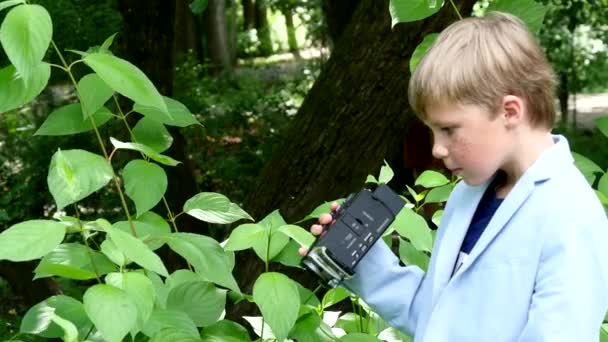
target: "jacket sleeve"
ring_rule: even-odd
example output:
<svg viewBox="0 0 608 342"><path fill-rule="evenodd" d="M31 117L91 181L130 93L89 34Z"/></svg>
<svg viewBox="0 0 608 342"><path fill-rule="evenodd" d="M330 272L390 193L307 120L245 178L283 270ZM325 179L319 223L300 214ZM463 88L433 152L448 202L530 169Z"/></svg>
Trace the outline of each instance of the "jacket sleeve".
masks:
<svg viewBox="0 0 608 342"><path fill-rule="evenodd" d="M403 267L399 265L399 260L386 244L382 241L378 241L363 258L355 268L355 275L341 284L359 296L393 327L413 336L420 310L423 295L422 286L424 278L424 272L417 266Z"/></svg>
<svg viewBox="0 0 608 342"><path fill-rule="evenodd" d="M598 341L600 327L608 306L608 255L605 244L608 239L608 225L605 219L600 219L593 222L575 222L566 227L564 223L555 222L546 230L545 241L542 248L533 296L531 302L527 323L518 342Z"/></svg>

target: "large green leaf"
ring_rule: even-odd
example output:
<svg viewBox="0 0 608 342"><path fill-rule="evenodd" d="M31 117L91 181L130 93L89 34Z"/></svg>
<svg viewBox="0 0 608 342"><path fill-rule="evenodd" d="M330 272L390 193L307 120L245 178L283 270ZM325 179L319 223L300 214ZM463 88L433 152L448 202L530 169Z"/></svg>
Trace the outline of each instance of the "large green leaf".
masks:
<svg viewBox="0 0 608 342"><path fill-rule="evenodd" d="M174 342L199 342L202 340L197 336L192 336L185 332L179 329L171 328L164 328L156 333L150 340L150 342L165 342L169 341Z"/></svg>
<svg viewBox="0 0 608 342"><path fill-rule="evenodd" d="M299 226L295 225L285 225L278 228L280 232L293 239L301 246L310 247L315 240L315 238L310 232L303 228Z"/></svg>
<svg viewBox="0 0 608 342"><path fill-rule="evenodd" d="M133 301L137 308L137 327L131 330L133 335L143 329L144 325L151 316L156 298L156 295L154 287L150 279L141 273L131 272L125 273L112 273L107 275L105 280L107 284L124 290Z"/></svg>
<svg viewBox="0 0 608 342"><path fill-rule="evenodd" d="M50 191L59 209L76 202L86 197L105 186L113 177L113 169L106 159L98 155L82 150L69 150L63 151L59 150L53 155L50 166L47 181Z"/></svg>
<svg viewBox="0 0 608 342"><path fill-rule="evenodd" d="M128 197L134 201L137 213L137 217L151 209L160 202L166 191L168 182L166 173L159 165L142 160L131 160L124 168L123 172L125 191Z"/></svg>
<svg viewBox="0 0 608 342"><path fill-rule="evenodd" d="M4 68L0 69L0 112L7 112L31 101L44 90L48 82L51 73L49 64L45 63L39 63L34 69L33 73L29 80L25 80L17 74L15 67L11 65Z"/></svg>
<svg viewBox="0 0 608 342"><path fill-rule="evenodd" d="M409 67L412 74L419 63L427 51L433 44L438 37L438 33L432 33L426 35L421 43L417 46L410 59Z"/></svg>
<svg viewBox="0 0 608 342"><path fill-rule="evenodd" d="M232 321L226 320L221 320L210 326L204 328L201 333L201 338L203 342L246 342L251 341L249 335L247 331L244 327L237 323Z"/></svg>
<svg viewBox="0 0 608 342"><path fill-rule="evenodd" d="M419 185L428 188L432 188L441 186L445 185L449 183L449 181L446 176L436 171L430 170L425 170L416 180L414 185Z"/></svg>
<svg viewBox="0 0 608 342"><path fill-rule="evenodd" d="M93 279L101 275L116 271L116 268L108 258L102 254L86 246L79 243L66 243L58 245L53 251L44 256L34 271L36 275L34 279L52 276L59 276L71 279L84 280Z"/></svg>
<svg viewBox="0 0 608 342"><path fill-rule="evenodd" d="M167 299L167 309L179 310L185 312L194 322L198 326L208 326L214 324L221 316L224 310L226 302L226 290L222 290L217 288L212 284L208 282L198 281L193 281L180 284L173 288L169 293Z"/></svg>
<svg viewBox="0 0 608 342"><path fill-rule="evenodd" d="M605 116L598 117L593 120L596 126L604 136L608 137L608 115L603 115Z"/></svg>
<svg viewBox="0 0 608 342"><path fill-rule="evenodd" d="M287 266L294 267L303 268L301 261L302 261L302 257L299 253L299 249L302 246L293 240L289 240L287 244L280 250L281 251L269 260L271 261L280 263Z"/></svg>
<svg viewBox="0 0 608 342"><path fill-rule="evenodd" d="M548 9L548 6L534 0L496 0L490 2L485 12L492 11L500 11L510 13L520 18L528 27L530 31L537 33L542 26L545 15Z"/></svg>
<svg viewBox="0 0 608 342"><path fill-rule="evenodd" d="M225 224L234 222L241 219L253 220L253 218L236 204L231 202L227 197L219 193L207 192L202 192L187 200L183 207L184 212L200 220L211 223Z"/></svg>
<svg viewBox="0 0 608 342"><path fill-rule="evenodd" d="M160 275L167 276L168 273L160 257L152 251L140 240L127 233L113 227L108 229L108 231L110 238L115 244L118 249L131 260L142 267L151 271L155 272Z"/></svg>
<svg viewBox="0 0 608 342"><path fill-rule="evenodd" d="M182 332L190 336L198 337L199 335L197 327L189 316L185 312L174 310L168 310L156 308L152 313L149 320L146 323L142 331L147 336L151 337L158 333L161 330L167 328L172 328Z"/></svg>
<svg viewBox="0 0 608 342"><path fill-rule="evenodd" d="M267 323L271 328L277 340L282 341L287 337L289 332L294 325L296 321L300 307L299 293L297 287L292 280L283 274L272 272L267 272L259 276L254 285L253 290L253 297Z"/></svg>
<svg viewBox="0 0 608 342"><path fill-rule="evenodd" d="M417 249L409 242L402 239L401 238L399 248L399 254L400 260L404 262L405 265L415 265L419 266L422 270L426 271L428 267L429 263L429 256Z"/></svg>
<svg viewBox="0 0 608 342"><path fill-rule="evenodd" d="M169 132L163 124L147 117L142 117L138 122L133 129L134 140L151 148L156 152L161 153L169 148L173 142L173 138Z"/></svg>
<svg viewBox="0 0 608 342"><path fill-rule="evenodd" d="M604 196L608 197L608 173L604 173L600 179L598 185L598 189Z"/></svg>
<svg viewBox="0 0 608 342"><path fill-rule="evenodd" d="M84 62L95 71L104 82L114 90L124 96L138 103L158 109L164 115L169 119L172 118L162 97L154 85L142 71L134 65L127 61L106 53L93 53L84 57Z"/></svg>
<svg viewBox="0 0 608 342"><path fill-rule="evenodd" d="M447 184L445 185L433 188L427 193L424 199L424 203L439 203L447 201L453 189L453 184Z"/></svg>
<svg viewBox="0 0 608 342"><path fill-rule="evenodd" d="M78 337L78 331L76 327L73 323L68 320L64 319L56 314L54 312L51 317L51 321L57 325L61 327L64 332L63 337L63 341L68 342L79 342Z"/></svg>
<svg viewBox="0 0 608 342"><path fill-rule="evenodd" d="M306 314L299 318L294 327L290 333L289 337L297 341L306 342L334 342L336 338L332 331L330 326L321 320L319 316L315 311L310 313Z"/></svg>
<svg viewBox="0 0 608 342"><path fill-rule="evenodd" d="M96 327L108 342L119 342L136 326L137 322L138 312L136 304L127 292L113 286L103 284L99 284L93 286L86 290L83 297L84 307L87 314Z"/></svg>
<svg viewBox="0 0 608 342"><path fill-rule="evenodd" d="M47 135L51 136L58 135L67 135L85 132L93 129L93 126L89 118L83 118L83 112L80 103L75 103L73 104L69 104L54 111L50 114L41 126L35 133L35 135ZM100 127L112 118L112 114L106 107L101 107L93 114L93 118L96 127Z"/></svg>
<svg viewBox="0 0 608 342"><path fill-rule="evenodd" d="M253 241L253 248L257 255L264 261L269 261L279 254L289 242L289 238L280 231L280 227L285 226L286 224L279 211L275 210L268 215L257 224L264 229L265 234L260 238Z"/></svg>
<svg viewBox="0 0 608 342"><path fill-rule="evenodd" d="M391 226L394 226L396 231L402 236L408 239L416 249L423 251L431 251L433 242L429 227L424 218L409 208L403 208L397 216Z"/></svg>
<svg viewBox="0 0 608 342"><path fill-rule="evenodd" d="M171 233L170 225L160 216L152 212L146 212L135 220L132 220L138 239L142 240L151 250L156 250L164 245L164 241L161 237L168 235ZM131 227L128 221L120 221L113 224L113 227L123 231L124 233L132 234Z"/></svg>
<svg viewBox="0 0 608 342"><path fill-rule="evenodd" d="M439 11L443 5L443 0L430 1L436 5L431 7L428 0L390 0L389 11L392 19L391 26L393 27L397 24L403 22L408 22L420 20L430 16Z"/></svg>
<svg viewBox="0 0 608 342"><path fill-rule="evenodd" d="M322 302L323 309L325 309L349 297L349 291L342 287L337 287L328 291L324 296Z"/></svg>
<svg viewBox="0 0 608 342"><path fill-rule="evenodd" d="M603 173L602 168L592 161L586 157L576 152L571 152L574 159L575 164L577 167L585 177L587 181L588 181L590 185L594 184L596 177L596 173Z"/></svg>
<svg viewBox="0 0 608 342"><path fill-rule="evenodd" d="M171 249L186 259L189 263L193 265L198 273L210 281L240 293L240 290L232 274L231 263L230 259L227 254L217 241L209 237L191 233L175 233L165 239Z"/></svg>
<svg viewBox="0 0 608 342"><path fill-rule="evenodd" d="M376 337L375 336L363 333L351 333L353 334L348 334L341 337L336 341L341 342L383 342L380 340Z"/></svg>
<svg viewBox="0 0 608 342"><path fill-rule="evenodd" d="M64 334L61 328L52 322L52 317L51 313L58 315L72 322L78 327L82 340L90 330L92 324L85 312L83 304L77 300L71 297L63 295L58 295L50 297L30 308L21 321L20 332L30 334L36 334L46 338L58 338L63 336Z"/></svg>
<svg viewBox="0 0 608 342"><path fill-rule="evenodd" d="M263 227L257 224L243 224L233 229L227 242L224 248L228 251L237 251L247 249L253 247L255 241L265 238L267 235Z"/></svg>
<svg viewBox="0 0 608 342"><path fill-rule="evenodd" d="M66 232L66 226L59 222L47 220L31 220L16 224L3 231L0 235L0 260L21 261L26 261L40 258L54 249L60 244L64 237Z"/></svg>
<svg viewBox="0 0 608 342"><path fill-rule="evenodd" d="M4 9L17 5L26 3L25 2L25 0L5 0L1 2L0 3L0 11L4 10Z"/></svg>
<svg viewBox="0 0 608 342"><path fill-rule="evenodd" d="M385 164L381 167L380 172L378 179L378 182L383 184L387 184L394 176L394 172L387 162L385 160Z"/></svg>
<svg viewBox="0 0 608 342"><path fill-rule="evenodd" d="M133 110L144 115L149 118L158 122L172 126L184 127L195 124L200 124L198 121L185 105L175 100L168 97L162 97L167 107L170 114L170 117L154 106L146 105L142 103L135 103Z"/></svg>
<svg viewBox="0 0 608 342"><path fill-rule="evenodd" d="M21 5L11 9L6 16L0 28L0 41L7 56L24 80L29 81L43 58L49 46L52 36L52 23L50 15L45 8L39 5Z"/></svg>
<svg viewBox="0 0 608 342"><path fill-rule="evenodd" d="M84 76L78 81L78 90L83 110L82 111L82 117L86 119L90 115L97 112L101 108L102 108L107 101L112 97L113 91L96 73L92 73Z"/></svg>
<svg viewBox="0 0 608 342"><path fill-rule="evenodd" d="M148 157L162 164L171 166L175 166L180 163L172 158L161 154L157 152L152 148L140 143L122 142L116 139L111 137L110 140L116 149L124 149L138 151L144 154Z"/></svg>

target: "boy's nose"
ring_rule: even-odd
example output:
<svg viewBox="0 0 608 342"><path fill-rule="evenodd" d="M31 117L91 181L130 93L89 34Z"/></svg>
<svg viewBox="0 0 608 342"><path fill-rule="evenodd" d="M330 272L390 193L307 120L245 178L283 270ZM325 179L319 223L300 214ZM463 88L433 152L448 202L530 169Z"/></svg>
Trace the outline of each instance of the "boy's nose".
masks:
<svg viewBox="0 0 608 342"><path fill-rule="evenodd" d="M433 145L432 152L433 157L439 159L443 159L447 157L448 156L448 152L446 148L442 145L435 142Z"/></svg>

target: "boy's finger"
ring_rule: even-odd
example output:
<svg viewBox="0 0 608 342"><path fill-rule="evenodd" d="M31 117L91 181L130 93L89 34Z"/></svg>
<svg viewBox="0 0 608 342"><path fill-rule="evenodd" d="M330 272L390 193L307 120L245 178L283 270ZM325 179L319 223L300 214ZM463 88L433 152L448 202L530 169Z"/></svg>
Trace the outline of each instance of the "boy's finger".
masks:
<svg viewBox="0 0 608 342"><path fill-rule="evenodd" d="M336 202L332 202L330 206L332 211L334 212L338 210L339 206L340 205Z"/></svg>
<svg viewBox="0 0 608 342"><path fill-rule="evenodd" d="M320 215L319 219L319 223L324 224L329 224L332 222L333 218L330 213L324 213Z"/></svg>
<svg viewBox="0 0 608 342"><path fill-rule="evenodd" d="M311 227L311 233L314 235L320 235L323 231L323 227L321 225L317 224L313 224Z"/></svg>
<svg viewBox="0 0 608 342"><path fill-rule="evenodd" d="M305 256L308 254L308 249L305 247L300 247L298 250L299 255L304 257Z"/></svg>

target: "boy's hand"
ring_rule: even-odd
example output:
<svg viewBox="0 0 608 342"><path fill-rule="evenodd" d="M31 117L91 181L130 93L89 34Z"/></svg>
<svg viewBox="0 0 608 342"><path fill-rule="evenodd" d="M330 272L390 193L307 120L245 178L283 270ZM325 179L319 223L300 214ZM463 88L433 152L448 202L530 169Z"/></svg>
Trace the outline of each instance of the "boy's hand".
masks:
<svg viewBox="0 0 608 342"><path fill-rule="evenodd" d="M313 235L317 236L323 233L323 225L328 225L334 222L332 215L334 213L338 210L339 206L338 202L332 202L330 208L331 206L331 213L324 213L319 216L319 220L317 224L312 224L310 230ZM306 256L309 250L305 247L300 247L298 251L301 256Z"/></svg>

